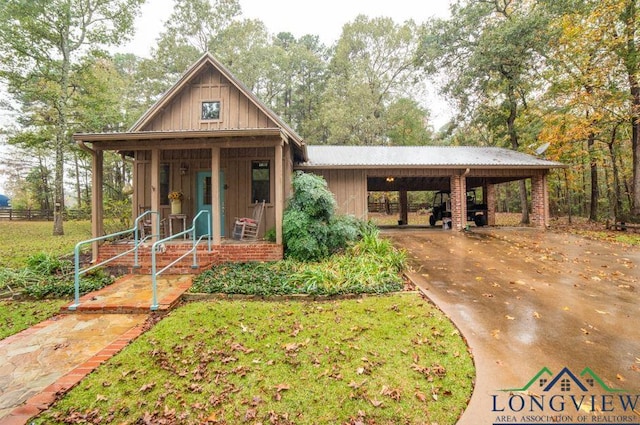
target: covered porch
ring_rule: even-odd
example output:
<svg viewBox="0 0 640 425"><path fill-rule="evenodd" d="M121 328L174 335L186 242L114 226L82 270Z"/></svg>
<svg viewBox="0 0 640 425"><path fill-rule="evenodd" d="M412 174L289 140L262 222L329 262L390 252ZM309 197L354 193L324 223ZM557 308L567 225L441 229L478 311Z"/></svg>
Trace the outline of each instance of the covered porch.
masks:
<svg viewBox="0 0 640 425"><path fill-rule="evenodd" d="M91 153L93 162L92 201L92 233L95 238L104 235L103 164L105 151L115 151L132 160L133 171L132 218L136 218L144 211L153 211L149 218L152 229L160 229L160 235L154 234L151 241L178 233L194 225L198 237L207 234L209 229L218 259L229 257L224 253L235 253L246 261L252 259L239 255L243 250L230 247L251 245L251 242L231 243L236 218L251 217L255 202L264 202L264 211L258 227L258 242L270 228L275 231L275 246L268 249L270 259L276 251L282 258L282 219L285 200L290 190L291 168L296 154L286 133L277 128L264 129L201 131L165 131L87 134L78 134L73 137L81 147ZM180 212L172 211L169 196L171 192L181 193ZM113 248L94 244L93 251L94 260ZM192 222L200 211L207 211L209 219ZM256 260L264 257L264 253L256 252ZM173 245L179 245L179 241L172 241Z"/></svg>

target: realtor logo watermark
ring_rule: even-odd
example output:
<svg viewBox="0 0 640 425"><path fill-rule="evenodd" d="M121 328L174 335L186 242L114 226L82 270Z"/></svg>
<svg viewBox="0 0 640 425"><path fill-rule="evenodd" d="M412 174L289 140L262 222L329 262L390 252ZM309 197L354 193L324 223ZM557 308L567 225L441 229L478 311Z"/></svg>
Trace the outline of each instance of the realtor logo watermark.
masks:
<svg viewBox="0 0 640 425"><path fill-rule="evenodd" d="M624 389L610 387L589 367L576 374L566 367L555 374L545 366L521 388L502 389L492 396L492 414L495 414L494 425L518 425L531 424L544 425L548 424L583 425L640 425L640 394L635 394Z"/></svg>

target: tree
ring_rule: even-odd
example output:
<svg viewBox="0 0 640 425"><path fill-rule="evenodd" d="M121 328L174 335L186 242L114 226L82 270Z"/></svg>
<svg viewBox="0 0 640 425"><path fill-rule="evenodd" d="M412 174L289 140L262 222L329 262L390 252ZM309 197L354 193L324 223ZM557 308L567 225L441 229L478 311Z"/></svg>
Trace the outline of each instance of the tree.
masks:
<svg viewBox="0 0 640 425"><path fill-rule="evenodd" d="M429 112L423 108L414 100L406 98L401 98L390 105L387 112L387 138L392 145L425 145L431 142L433 132L428 123L429 117Z"/></svg>
<svg viewBox="0 0 640 425"><path fill-rule="evenodd" d="M531 1L499 0L460 0L451 7L451 20L434 20L425 26L421 47L420 61L431 75L441 75L445 81L443 92L449 97L456 100L460 111L459 121L472 124L476 119L497 134L502 133L497 144L505 144L518 151L523 144L517 122L519 115L527 106L532 94L536 92L536 76L545 62L540 54L547 44L547 16ZM523 223L529 223L526 183L521 180L520 191Z"/></svg>
<svg viewBox="0 0 640 425"><path fill-rule="evenodd" d="M329 132L328 142L332 144L361 144L370 145L387 143L386 134L387 128L386 119L387 107L396 100L418 90L419 70L415 65L415 57L418 44L417 27L413 21L408 21L401 25L396 24L391 18L370 18L360 15L351 23L345 25L329 67L330 71L322 107L322 115Z"/></svg>
<svg viewBox="0 0 640 425"><path fill-rule="evenodd" d="M64 207L64 167L65 149L70 142L69 125L69 114L70 102L77 87L73 77L79 66L80 58L99 47L119 43L132 33L134 18L143 0L35 0L31 1L11 0L2 0L0 7L0 78L7 82L10 91L20 103L24 112L39 113L52 129L55 161L54 180L54 216L53 235L64 235L62 211Z"/></svg>

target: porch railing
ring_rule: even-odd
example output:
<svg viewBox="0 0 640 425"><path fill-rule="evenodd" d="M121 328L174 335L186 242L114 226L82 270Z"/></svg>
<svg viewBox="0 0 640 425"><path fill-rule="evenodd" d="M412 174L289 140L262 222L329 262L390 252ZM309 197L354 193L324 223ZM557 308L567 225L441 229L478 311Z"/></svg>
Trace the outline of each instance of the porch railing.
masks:
<svg viewBox="0 0 640 425"><path fill-rule="evenodd" d="M211 252L211 221L210 212L202 209L195 217L192 223L192 227L180 232L155 242L152 247L152 269L151 273L152 279L152 301L151 310L154 311L159 308L157 296L157 277L161 274L186 257L191 253L193 254L192 270L198 268L197 255L197 247L205 237L208 241L208 251ZM190 234L191 232L192 248L172 262L161 269L157 271L157 264L156 255L160 246L170 240ZM202 216L206 217L207 227L207 233L200 236L196 241L196 227L198 219Z"/></svg>
<svg viewBox="0 0 640 425"><path fill-rule="evenodd" d="M149 239L155 237L159 237L160 233L160 214L156 211L147 211L136 218L133 228L103 236L94 238L77 243L74 250L74 303L67 308L73 312L80 304L80 290L79 288L80 276L134 251L134 267L138 267L138 249L140 245ZM81 247L88 244L131 234L132 232L134 236L134 245L131 249L115 255L98 263L83 269L80 268L80 257ZM154 214L158 215L155 232L140 239L140 224L147 216L151 216Z"/></svg>

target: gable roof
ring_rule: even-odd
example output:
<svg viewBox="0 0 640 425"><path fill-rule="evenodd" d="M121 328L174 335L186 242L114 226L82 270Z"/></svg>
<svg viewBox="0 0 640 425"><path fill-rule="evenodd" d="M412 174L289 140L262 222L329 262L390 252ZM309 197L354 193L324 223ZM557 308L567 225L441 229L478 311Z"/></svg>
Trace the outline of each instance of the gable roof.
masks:
<svg viewBox="0 0 640 425"><path fill-rule="evenodd" d="M183 90L185 86L203 70L208 66L212 66L218 71L227 79L262 112L274 121L286 135L296 146L304 151L304 140L274 112L265 104L208 51L186 71L175 84L164 93L131 127L128 131L130 133L143 131L141 129L155 118L162 110L168 104Z"/></svg>
<svg viewBox="0 0 640 425"><path fill-rule="evenodd" d="M449 168L453 167L468 168L492 168L513 167L547 169L566 167L561 163L542 159L526 154L508 149L494 147L440 146L324 146L307 146L308 160L297 165L301 168L362 168L397 167L407 168L418 167Z"/></svg>

